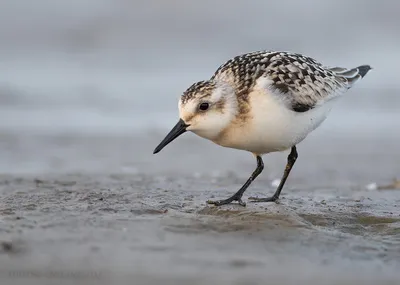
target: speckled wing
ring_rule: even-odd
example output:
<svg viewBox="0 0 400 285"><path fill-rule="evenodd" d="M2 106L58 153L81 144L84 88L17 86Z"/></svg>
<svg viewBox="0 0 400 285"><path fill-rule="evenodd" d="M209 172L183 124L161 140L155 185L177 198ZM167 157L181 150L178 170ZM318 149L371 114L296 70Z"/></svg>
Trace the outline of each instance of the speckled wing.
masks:
<svg viewBox="0 0 400 285"><path fill-rule="evenodd" d="M354 69L336 68L325 67L312 58L300 54L285 52L262 51L245 54L238 56L230 60L220 67L214 74L213 79L218 79L228 81L234 85L238 96L244 99L248 96L261 77L265 78L268 83L265 87L271 93L282 99L287 105L289 109L298 112L305 112L328 100L340 95L350 88L354 82L363 77L370 68L369 66L362 66Z"/></svg>

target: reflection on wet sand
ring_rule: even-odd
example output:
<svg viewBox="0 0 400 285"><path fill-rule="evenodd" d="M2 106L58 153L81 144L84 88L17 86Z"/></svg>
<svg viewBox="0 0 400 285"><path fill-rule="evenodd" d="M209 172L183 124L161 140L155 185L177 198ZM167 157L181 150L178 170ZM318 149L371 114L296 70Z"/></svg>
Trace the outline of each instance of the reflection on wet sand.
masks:
<svg viewBox="0 0 400 285"><path fill-rule="evenodd" d="M224 273L228 278L246 276L246 280L257 283L264 273L284 283L285 270L315 272L300 278L309 282L316 274L316 269L324 278L345 265L364 272L364 277L375 270L378 262L385 265L385 273L379 277L374 273L375 278L389 282L400 263L400 219L397 209L399 198L393 190L387 192L343 189L339 191L316 189L290 190L276 203L248 203L246 207L231 205L216 207L205 204L206 198L216 191L202 191L209 182L189 176L171 177L142 174L82 175L48 174L36 176L3 175L0 180L1 198L4 203L0 206L1 230L4 234L1 241L0 264L8 265L7 256L18 257L19 263L12 266L22 269L31 268L33 258L40 269L51 264L55 269L66 268L64 264L78 264L89 258L95 268L108 267L102 273L106 279L114 276L120 280L133 269L123 269L128 264L136 264L136 268L142 268L134 276L143 275L143 280L149 280L148 271L154 266L160 269L159 276L182 276L181 272L192 272L189 276L193 282L203 280L196 272L200 270L218 274L217 280L223 281ZM218 180L226 189L233 189L240 181L229 176L220 175ZM373 279L361 281L360 277L350 271L341 277L345 280L365 284ZM229 194L227 190L216 192L221 196ZM57 256L61 262L50 261ZM333 284L340 284L340 280L336 278ZM254 192L261 195L256 186ZM37 261L38 256L42 256L41 262ZM104 260L98 256L108 256Z"/></svg>

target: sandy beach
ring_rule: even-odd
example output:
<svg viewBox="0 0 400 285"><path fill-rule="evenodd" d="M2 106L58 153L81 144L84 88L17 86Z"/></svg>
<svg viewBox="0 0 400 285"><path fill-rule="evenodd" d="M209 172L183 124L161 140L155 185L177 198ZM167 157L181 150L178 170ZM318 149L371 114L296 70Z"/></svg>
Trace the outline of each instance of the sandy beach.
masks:
<svg viewBox="0 0 400 285"><path fill-rule="evenodd" d="M323 131L299 147L300 158L279 203L257 204L248 203L247 207L232 205L217 208L204 204L208 198L225 198L240 186L255 165L250 154L224 149L191 136L184 137L156 157L151 154L152 148L164 134L155 131L141 137L111 136L22 136L10 135L2 140L1 149L8 149L8 161L3 159L11 173L1 175L0 181L2 250L0 255L1 277L7 284L18 284L23 281L33 284L127 284L133 279L138 284L205 284L211 282L226 284L259 284L266 280L281 284L307 283L314 284L366 284L397 284L400 264L400 216L398 207L400 198L398 190L368 190L364 187L373 181L383 185L400 170L397 162L400 158L394 138L388 133L386 149L375 150L373 157L369 152L378 143L373 136L365 137L362 145L356 138L342 137L331 140ZM266 195L274 190L273 180L278 178L285 161L285 154L266 156L266 171L244 195ZM38 173L29 172L29 165L47 165ZM325 144L329 152L315 151L315 146ZM208 154L200 157L189 151L194 148Z"/></svg>
<svg viewBox="0 0 400 285"><path fill-rule="evenodd" d="M400 189L393 179L400 179L400 90L398 75L400 39L398 35L400 2L386 1L384 5L371 0L237 1L230 0L212 1L158 1L95 0L31 1L3 0L0 11L0 284L78 284L236 284L240 285L265 284L346 284L373 285L400 284ZM278 203L233 205L217 208L206 205L205 200L227 198L243 184L255 167L254 157L248 153L220 147L187 132L157 155L151 153L178 119L177 99L194 82L209 78L218 66L233 56L260 49L271 50L288 50L314 57L326 65L352 67L369 63L374 69L338 102L325 122L297 147L299 156ZM265 155L265 170L244 194L244 202L250 196L267 196L273 194L286 162L287 152Z"/></svg>

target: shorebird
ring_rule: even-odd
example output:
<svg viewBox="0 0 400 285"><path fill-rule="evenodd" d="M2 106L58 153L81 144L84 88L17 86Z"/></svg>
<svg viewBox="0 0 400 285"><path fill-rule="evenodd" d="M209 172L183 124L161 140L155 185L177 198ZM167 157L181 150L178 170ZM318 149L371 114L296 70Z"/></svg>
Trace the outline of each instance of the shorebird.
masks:
<svg viewBox="0 0 400 285"><path fill-rule="evenodd" d="M217 69L210 79L194 83L181 96L178 105L180 120L155 149L153 153L158 153L168 144L186 131L190 131L221 146L250 152L256 157L257 167L242 187L232 196L224 200L208 201L206 203L218 206L236 201L243 206L247 205L242 200L243 193L262 171L264 167L262 155L273 152L290 151L280 184L272 196L264 198L250 197L251 202L272 202L277 200L298 156L296 145L301 142L324 121L337 99L368 73L371 68L369 65L362 65L355 68L327 67L310 57L296 53L277 51L257 51L236 56L223 64Z"/></svg>

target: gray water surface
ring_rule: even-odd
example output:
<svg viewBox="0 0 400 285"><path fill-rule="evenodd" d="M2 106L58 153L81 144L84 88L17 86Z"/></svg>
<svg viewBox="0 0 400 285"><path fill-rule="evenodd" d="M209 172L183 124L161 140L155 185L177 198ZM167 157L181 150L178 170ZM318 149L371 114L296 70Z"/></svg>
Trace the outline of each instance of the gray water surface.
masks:
<svg viewBox="0 0 400 285"><path fill-rule="evenodd" d="M392 181L400 176L399 128L400 88L397 69L400 63L398 29L400 4L395 1L288 1L141 1L107 0L40 1L1 0L0 7L0 284L188 284L399 284L400 254L400 190ZM177 101L184 90L194 82L208 78L220 64L236 54L262 49L290 50L314 57L325 64L351 67L369 63L374 69L339 101L326 121L298 147L299 156L278 203L234 205L217 208L206 205L205 200L228 198L243 184L255 167L254 157L248 153L219 147L188 132L156 155L152 154L154 148L178 120ZM244 197L272 195L285 165L287 153L265 155L265 170L246 192Z"/></svg>

